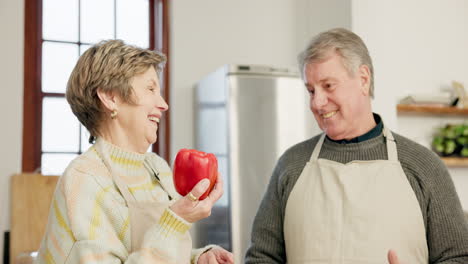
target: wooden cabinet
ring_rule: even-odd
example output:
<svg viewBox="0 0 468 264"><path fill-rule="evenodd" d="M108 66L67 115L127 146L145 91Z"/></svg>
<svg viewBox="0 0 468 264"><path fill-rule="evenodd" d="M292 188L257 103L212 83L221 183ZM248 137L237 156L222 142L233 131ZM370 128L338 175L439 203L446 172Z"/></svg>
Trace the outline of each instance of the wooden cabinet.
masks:
<svg viewBox="0 0 468 264"><path fill-rule="evenodd" d="M29 253L38 251L41 241L46 229L49 211L54 192L59 176L47 176L25 173L21 174L13 175L11 179L11 196L10 217L11 222L10 259L10 264L28 263L34 259L29 257Z"/></svg>
<svg viewBox="0 0 468 264"><path fill-rule="evenodd" d="M468 121L468 109L466 108L462 109L454 107L443 107L423 105L409 105L397 104L397 114L400 115L408 114L417 115L440 116L448 116L446 115L455 116L464 116ZM454 157L440 157L445 163L448 167L468 167L468 158Z"/></svg>

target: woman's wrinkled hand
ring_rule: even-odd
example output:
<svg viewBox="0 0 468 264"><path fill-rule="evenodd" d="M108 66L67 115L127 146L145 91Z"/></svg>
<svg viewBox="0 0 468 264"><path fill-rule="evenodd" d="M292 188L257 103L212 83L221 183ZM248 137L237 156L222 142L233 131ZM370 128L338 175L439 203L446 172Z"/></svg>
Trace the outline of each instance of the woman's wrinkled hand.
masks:
<svg viewBox="0 0 468 264"><path fill-rule="evenodd" d="M220 247L215 247L211 249L202 254L199 258L197 264L234 264L234 258L232 253Z"/></svg>
<svg viewBox="0 0 468 264"><path fill-rule="evenodd" d="M223 183L221 175L218 173L217 181L213 189L209 195L202 201L198 200L199 197L203 195L210 185L210 181L208 179L204 179L197 183L191 191L187 195L180 199L170 206L170 209L179 216L191 223L193 223L210 216L212 208L217 200L222 196L223 192Z"/></svg>

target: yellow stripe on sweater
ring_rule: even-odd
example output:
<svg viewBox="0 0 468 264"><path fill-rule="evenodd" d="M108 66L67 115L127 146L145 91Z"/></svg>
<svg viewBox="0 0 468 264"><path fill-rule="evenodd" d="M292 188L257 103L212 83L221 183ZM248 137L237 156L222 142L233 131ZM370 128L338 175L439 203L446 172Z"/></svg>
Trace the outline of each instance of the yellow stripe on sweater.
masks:
<svg viewBox="0 0 468 264"><path fill-rule="evenodd" d="M155 189L156 185L156 183L154 182L147 182L147 183L137 186L128 188L131 193L134 194L134 192L141 190L147 190L151 191Z"/></svg>
<svg viewBox="0 0 468 264"><path fill-rule="evenodd" d="M46 250L45 258L45 262L48 264L55 264L55 262L51 253L49 249Z"/></svg>
<svg viewBox="0 0 468 264"><path fill-rule="evenodd" d="M166 177L171 176L172 176L172 173L170 172L161 172L160 171L159 176L163 177L162 176Z"/></svg>
<svg viewBox="0 0 468 264"><path fill-rule="evenodd" d="M182 234L188 231L190 227L175 217L170 213L166 210L165 210L159 221L159 225L163 228L163 234L166 236L171 235L175 232Z"/></svg>
<svg viewBox="0 0 468 264"><path fill-rule="evenodd" d="M71 230L68 226L62 214L61 213L57 203L57 201L55 198L53 204L55 216L58 223L69 235L71 237L72 241L76 241L76 240Z"/></svg>
<svg viewBox="0 0 468 264"><path fill-rule="evenodd" d="M93 216L91 219L89 234L89 239L94 240L96 237L96 231L99 226L100 226L101 222L101 211L102 213L101 205L103 202L105 194L112 189L112 185L103 189L98 193L96 198L95 201L93 209Z"/></svg>
<svg viewBox="0 0 468 264"><path fill-rule="evenodd" d="M134 166L138 168L143 166L143 161L140 161L128 159L116 156L111 154L110 157L110 159L114 162L122 165L133 166Z"/></svg>
<svg viewBox="0 0 468 264"><path fill-rule="evenodd" d="M118 235L119 240L122 241L124 240L125 234L127 232L130 220L130 219L128 216L123 224L123 226L121 230Z"/></svg>

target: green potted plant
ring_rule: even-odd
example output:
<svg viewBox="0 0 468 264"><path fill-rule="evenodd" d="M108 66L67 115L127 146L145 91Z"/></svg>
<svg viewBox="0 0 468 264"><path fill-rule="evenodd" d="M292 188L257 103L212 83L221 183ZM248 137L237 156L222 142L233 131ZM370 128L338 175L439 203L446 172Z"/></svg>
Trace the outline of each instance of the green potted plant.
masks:
<svg viewBox="0 0 468 264"><path fill-rule="evenodd" d="M441 156L467 157L468 157L468 123L464 124L448 124L443 127L438 129L438 132L434 136L432 143L433 150Z"/></svg>

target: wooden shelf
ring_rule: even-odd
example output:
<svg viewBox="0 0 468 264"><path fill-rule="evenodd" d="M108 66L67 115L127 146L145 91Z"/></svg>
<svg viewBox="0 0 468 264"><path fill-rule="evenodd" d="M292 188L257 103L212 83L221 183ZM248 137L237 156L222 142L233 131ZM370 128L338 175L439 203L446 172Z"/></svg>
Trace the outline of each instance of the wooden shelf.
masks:
<svg viewBox="0 0 468 264"><path fill-rule="evenodd" d="M441 158L448 167L468 167L468 158L456 157L443 157Z"/></svg>
<svg viewBox="0 0 468 264"><path fill-rule="evenodd" d="M468 117L468 108L461 108L453 107L439 106L408 104L397 104L397 114L407 114L430 115L441 115L446 116L450 115L455 116L464 116ZM447 167L463 167L468 168L468 158L458 157L441 157L442 161L446 164Z"/></svg>
<svg viewBox="0 0 468 264"><path fill-rule="evenodd" d="M433 114L444 115L467 115L468 117L468 108L462 108L450 107L438 106L418 105L414 105L398 104L397 107L397 113L402 113L425 114L430 114L435 115Z"/></svg>

